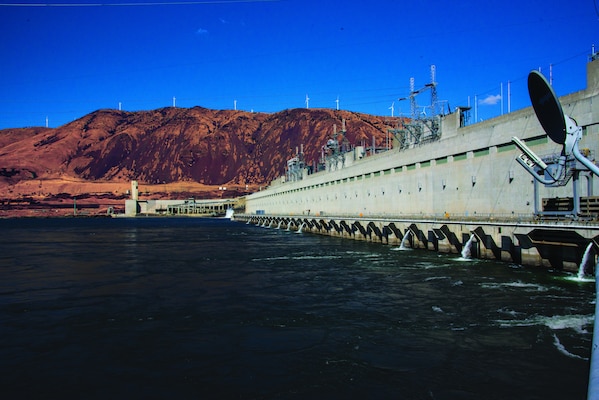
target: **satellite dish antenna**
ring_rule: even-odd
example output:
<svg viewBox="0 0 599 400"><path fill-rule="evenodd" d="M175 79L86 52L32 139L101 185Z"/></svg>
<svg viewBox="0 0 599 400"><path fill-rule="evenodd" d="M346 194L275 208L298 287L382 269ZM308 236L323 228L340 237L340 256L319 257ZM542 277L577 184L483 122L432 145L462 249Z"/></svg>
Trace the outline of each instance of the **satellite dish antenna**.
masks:
<svg viewBox="0 0 599 400"><path fill-rule="evenodd" d="M566 141L566 124L563 111L560 103L552 88L542 74L533 70L528 74L528 87L530 99L536 115L541 125L549 137L557 144L564 144Z"/></svg>
<svg viewBox="0 0 599 400"><path fill-rule="evenodd" d="M562 152L557 162L550 162L551 166L538 156L522 141L516 137L512 138L513 143L523 152L516 159L536 180L546 185L565 185L569 179L566 173L568 160L576 159L595 175L599 176L599 168L580 151L578 144L582 137L582 128L578 126L575 120L564 114L561 104L547 80L540 72L534 70L529 73L528 80L529 94L533 108L541 125L548 136L556 143L562 145Z"/></svg>
<svg viewBox="0 0 599 400"><path fill-rule="evenodd" d="M557 157L553 155L543 159L536 154L522 141L516 137L512 137L512 142L523 152L516 157L516 161L535 178L535 215L567 215L576 218L582 214L580 201L581 197L578 193L579 179L580 173L588 171L599 177L599 167L580 150L579 143L582 138L582 129L574 119L564 113L560 102L547 80L540 72L531 71L528 76L528 84L529 94L534 111L542 127L551 140L562 147L561 154ZM548 187L563 187L567 185L572 178L572 196L573 208L568 210L560 210L538 211L538 198L537 181Z"/></svg>

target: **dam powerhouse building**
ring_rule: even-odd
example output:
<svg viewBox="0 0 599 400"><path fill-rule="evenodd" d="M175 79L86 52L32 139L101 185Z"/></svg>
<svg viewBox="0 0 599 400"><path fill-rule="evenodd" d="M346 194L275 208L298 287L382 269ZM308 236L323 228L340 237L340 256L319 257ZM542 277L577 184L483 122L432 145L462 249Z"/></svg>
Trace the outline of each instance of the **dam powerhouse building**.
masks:
<svg viewBox="0 0 599 400"><path fill-rule="evenodd" d="M599 251L599 197L595 192L599 177L594 172L599 144L599 60L594 53L587 65L587 89L559 98L558 102L579 136L574 151L584 157L584 162L573 156L571 146L566 143L556 143L555 138L547 134L532 106L482 122L466 125L469 108L463 107L444 115L419 116L403 121L388 131L393 140L393 148L379 153L373 148L347 146L343 129L333 134L322 150L323 158L318 172L310 174L301 150L288 162L286 174L271 183L269 187L245 197L245 214L236 214L234 219L262 225L282 227L335 236L422 248L443 252L461 252L467 245L473 257L491 258L528 265L535 265L577 271L584 255L588 256L587 272L593 271ZM413 91L409 98L415 105L415 96ZM434 89L435 81L426 86Z"/></svg>

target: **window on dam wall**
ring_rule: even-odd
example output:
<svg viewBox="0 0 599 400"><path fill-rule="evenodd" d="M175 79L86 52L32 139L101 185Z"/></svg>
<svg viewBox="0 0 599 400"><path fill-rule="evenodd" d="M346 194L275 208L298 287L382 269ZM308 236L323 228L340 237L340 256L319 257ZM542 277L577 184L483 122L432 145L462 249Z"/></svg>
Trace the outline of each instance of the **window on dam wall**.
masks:
<svg viewBox="0 0 599 400"><path fill-rule="evenodd" d="M461 153L453 156L453 160L456 161L466 160L467 158L467 153Z"/></svg>
<svg viewBox="0 0 599 400"><path fill-rule="evenodd" d="M514 144L505 144L497 146L497 150L498 152L513 151L517 148L516 147Z"/></svg>

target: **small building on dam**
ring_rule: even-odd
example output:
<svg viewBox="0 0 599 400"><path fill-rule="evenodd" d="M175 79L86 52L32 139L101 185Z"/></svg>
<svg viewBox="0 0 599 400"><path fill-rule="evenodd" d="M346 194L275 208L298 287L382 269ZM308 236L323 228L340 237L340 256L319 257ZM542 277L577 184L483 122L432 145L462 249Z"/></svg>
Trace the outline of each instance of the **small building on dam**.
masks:
<svg viewBox="0 0 599 400"><path fill-rule="evenodd" d="M125 201L125 217L133 217L141 215L150 216L162 215L177 216L202 216L206 217L225 216L228 210L239 207L240 199L214 199L200 200L196 199L176 200L139 200L139 190L137 181L131 181L130 199Z"/></svg>

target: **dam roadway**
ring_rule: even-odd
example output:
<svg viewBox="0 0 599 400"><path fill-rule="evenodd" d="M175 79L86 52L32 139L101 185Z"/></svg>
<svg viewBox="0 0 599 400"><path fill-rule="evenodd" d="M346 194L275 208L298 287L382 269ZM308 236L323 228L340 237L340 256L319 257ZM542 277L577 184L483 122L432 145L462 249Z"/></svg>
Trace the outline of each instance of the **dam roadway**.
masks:
<svg viewBox="0 0 599 400"><path fill-rule="evenodd" d="M233 220L267 228L275 228L378 243L393 246L401 246L447 253L463 254L464 249L470 258L493 259L522 265L542 267L573 272L578 272L583 259L587 260L582 270L588 274L593 274L599 248L599 226L595 223L586 223L579 221L535 222L505 221L443 218L439 219L424 219L333 216L299 215L271 215L235 214Z"/></svg>

